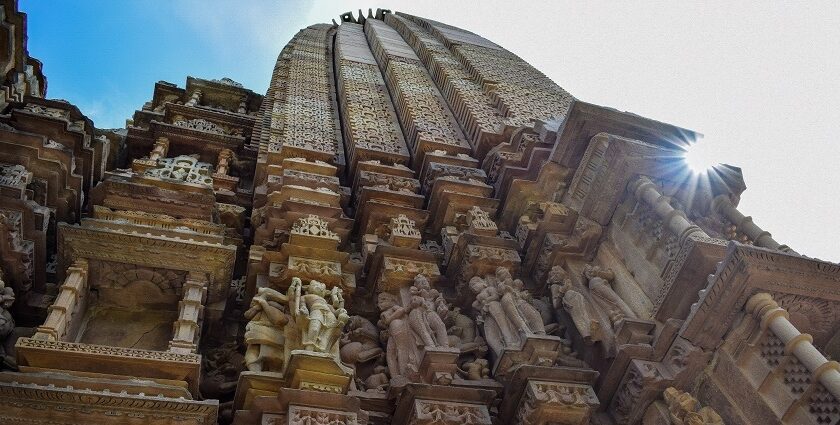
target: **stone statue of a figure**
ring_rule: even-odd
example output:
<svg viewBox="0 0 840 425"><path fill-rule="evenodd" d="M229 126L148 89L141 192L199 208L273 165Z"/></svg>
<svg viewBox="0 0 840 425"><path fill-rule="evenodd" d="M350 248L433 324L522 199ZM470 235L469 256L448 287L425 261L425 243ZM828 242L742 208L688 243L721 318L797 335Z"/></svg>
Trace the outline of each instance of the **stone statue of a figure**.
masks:
<svg viewBox="0 0 840 425"><path fill-rule="evenodd" d="M588 280L589 289L593 299L598 306L605 312L613 325L625 317L630 318L637 318L636 314L613 289L610 284L615 278L614 273L610 270L595 266L587 265L584 269L584 275Z"/></svg>
<svg viewBox="0 0 840 425"><path fill-rule="evenodd" d="M250 320L246 326L244 337L247 347L245 357L245 363L248 370L256 372L267 371L278 372L282 370L284 359L284 346L285 342L284 327L289 322L289 318L285 311L285 306L288 301L287 296L275 290L268 288L260 288L252 300L249 308L244 314L246 318Z"/></svg>
<svg viewBox="0 0 840 425"><path fill-rule="evenodd" d="M340 340L341 344L340 352L342 361L351 365L372 361L383 354L383 352L379 345L379 331L373 323L361 316L351 316L349 320L346 328Z"/></svg>
<svg viewBox="0 0 840 425"><path fill-rule="evenodd" d="M664 400L668 407L669 418L671 425L723 425L724 423L720 415L713 409L709 407L701 407L699 402L695 397L688 393L669 387L663 393Z"/></svg>
<svg viewBox="0 0 840 425"><path fill-rule="evenodd" d="M299 332L301 348L318 353L338 353L337 343L344 325L349 320L349 316L344 308L344 301L340 288L334 286L330 292L323 283L313 280L305 288L299 278L293 278L287 296L290 309L290 313Z"/></svg>
<svg viewBox="0 0 840 425"><path fill-rule="evenodd" d="M419 274L415 277L414 284L409 288L410 300L409 323L415 334L419 339L418 344L428 347L449 347L449 340L446 327L441 316L447 314L448 308L439 291L432 289L427 278Z"/></svg>
<svg viewBox="0 0 840 425"><path fill-rule="evenodd" d="M495 274L497 288L502 296L501 301L504 309L510 319L517 327L520 331L526 334L534 334L545 335L545 330L542 317L537 309L530 303L531 297L529 293L525 291L523 282L519 279L513 279L509 271L503 267L497 267Z"/></svg>
<svg viewBox="0 0 840 425"><path fill-rule="evenodd" d="M516 329L508 319L505 311L502 307L499 294L495 286L489 284L487 280L477 276L469 280L469 286L476 296L472 306L477 313L477 320L483 328L486 342L496 354L502 352L505 346L519 345L521 340Z"/></svg>
<svg viewBox="0 0 840 425"><path fill-rule="evenodd" d="M15 322L9 310L16 299L12 287L6 287L0 275L0 354L3 366L14 369L17 368L13 350L15 331Z"/></svg>
<svg viewBox="0 0 840 425"><path fill-rule="evenodd" d="M570 317L578 332L584 340L589 343L601 340L601 329L600 322L592 317L589 302L583 294L573 287L572 283L562 266L554 266L549 273L548 281L550 285L554 307L557 309L563 309Z"/></svg>
<svg viewBox="0 0 840 425"><path fill-rule="evenodd" d="M392 378L403 377L411 381L418 380L420 356L424 349L445 347L450 347L450 336L444 320L448 317L450 307L438 290L432 288L426 276L417 275L412 286L403 289L397 294L383 292L379 294L377 300L380 313L379 328L383 330L382 338L386 343L386 356L388 368Z"/></svg>
<svg viewBox="0 0 840 425"><path fill-rule="evenodd" d="M545 335L545 328L542 317L539 312L530 302L530 294L524 290L522 282L518 279L514 280L507 269L499 266L494 275L485 278L474 277L469 281L469 285L475 296L473 307L478 313L477 318L483 325L486 342L494 352L499 353L506 347L519 347L526 336L533 335Z"/></svg>
<svg viewBox="0 0 840 425"><path fill-rule="evenodd" d="M383 329L381 336L386 345L386 354L388 370L392 377L401 376L412 379L418 375L419 354L413 333L408 323L408 310L400 305L396 295L389 293L383 292L378 295L377 301L380 312L379 328Z"/></svg>
<svg viewBox="0 0 840 425"><path fill-rule="evenodd" d="M340 357L342 362L353 367L355 371L355 378L358 388L363 389L367 387L367 380L371 375L376 374L376 370L380 364L384 364L384 353L379 344L379 329L368 320L360 316L351 316L340 339ZM378 387L378 384L373 386Z"/></svg>

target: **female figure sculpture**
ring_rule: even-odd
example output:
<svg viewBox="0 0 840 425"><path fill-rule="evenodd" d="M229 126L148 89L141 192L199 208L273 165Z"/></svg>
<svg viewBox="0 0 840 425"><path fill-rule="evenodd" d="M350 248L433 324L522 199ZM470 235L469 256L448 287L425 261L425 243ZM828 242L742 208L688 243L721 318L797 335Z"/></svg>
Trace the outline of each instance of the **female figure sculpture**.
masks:
<svg viewBox="0 0 840 425"><path fill-rule="evenodd" d="M407 310L399 305L395 295L385 292L378 294L377 303L381 312L379 324L380 329L384 329L381 339L386 340L386 355L388 368L392 378L401 376L412 379L418 375L419 358L416 340L412 331L407 322Z"/></svg>
<svg viewBox="0 0 840 425"><path fill-rule="evenodd" d="M284 310L284 306L287 301L287 296L269 288L260 288L252 300L249 309L243 314L250 320L246 327L244 337L247 348L245 356L245 363L248 370L256 372L267 371L275 371L279 372L282 368L284 360L284 326L290 321Z"/></svg>

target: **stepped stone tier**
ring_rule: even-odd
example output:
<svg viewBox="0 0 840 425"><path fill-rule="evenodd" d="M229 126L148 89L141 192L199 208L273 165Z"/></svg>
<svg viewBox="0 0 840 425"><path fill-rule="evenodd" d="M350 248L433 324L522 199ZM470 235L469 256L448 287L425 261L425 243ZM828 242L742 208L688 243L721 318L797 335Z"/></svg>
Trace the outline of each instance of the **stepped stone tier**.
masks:
<svg viewBox="0 0 840 425"><path fill-rule="evenodd" d="M257 94L230 79L187 78L184 86L158 81L151 97L120 130L100 130L72 103L48 99L41 64L26 53L26 19L14 0L2 0L0 151L0 424L353 424L594 424L599 425L840 424L840 339L840 266L797 254L736 209L745 186L739 168L724 165L702 172L691 172L681 157L700 136L693 131L578 100L522 59L479 35L426 18L379 10L301 29L280 52L266 95Z"/></svg>

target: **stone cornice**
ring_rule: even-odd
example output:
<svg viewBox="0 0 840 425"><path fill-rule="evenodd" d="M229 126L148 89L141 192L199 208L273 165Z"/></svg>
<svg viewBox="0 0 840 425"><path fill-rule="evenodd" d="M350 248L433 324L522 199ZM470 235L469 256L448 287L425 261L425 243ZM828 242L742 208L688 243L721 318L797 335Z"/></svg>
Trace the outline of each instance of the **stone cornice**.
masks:
<svg viewBox="0 0 840 425"><path fill-rule="evenodd" d="M840 303L840 265L782 252L730 242L728 246L726 257L718 267L708 286L702 291L699 301L691 307L691 312L680 332L681 336L706 349L713 349L729 330L737 314L741 312L748 298L758 292L769 291L778 294L788 294L820 298L827 302ZM835 330L840 324L836 323ZM811 329L802 329L807 332Z"/></svg>

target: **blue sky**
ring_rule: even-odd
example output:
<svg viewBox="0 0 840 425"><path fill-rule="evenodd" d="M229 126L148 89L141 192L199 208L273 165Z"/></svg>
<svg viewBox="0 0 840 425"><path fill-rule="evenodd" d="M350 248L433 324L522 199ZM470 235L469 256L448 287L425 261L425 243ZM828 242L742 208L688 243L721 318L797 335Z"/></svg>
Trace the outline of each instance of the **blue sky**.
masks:
<svg viewBox="0 0 840 425"><path fill-rule="evenodd" d="M187 75L210 78L230 77L259 92L265 92L278 51L301 25L291 22L309 7L300 2L255 2L253 15L237 11L234 2L219 3L194 1L123 1L22 0L19 7L29 15L29 53L42 60L48 80L48 96L66 99L76 104L101 127L123 127L125 119L150 98L154 83L162 79L183 86ZM271 27L259 28L270 21Z"/></svg>
<svg viewBox="0 0 840 425"><path fill-rule="evenodd" d="M743 169L748 188L738 207L782 242L807 255L840 262L836 241L840 236L840 130L840 8L832 1L785 3L712 1L708 2L581 2L546 0L513 3L509 0L414 1L394 0L386 2L323 0L304 1L120 0L100 1L20 0L20 8L29 15L29 52L44 62L49 97L64 98L78 105L100 128L123 127L125 119L151 97L154 81L163 80L183 85L187 75L206 78L230 77L257 92L265 92L278 52L298 29L317 22L327 22L348 10L386 7L435 19L476 32L523 57L579 99L616 108L695 130L706 135L696 151L702 160L735 164Z"/></svg>

